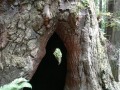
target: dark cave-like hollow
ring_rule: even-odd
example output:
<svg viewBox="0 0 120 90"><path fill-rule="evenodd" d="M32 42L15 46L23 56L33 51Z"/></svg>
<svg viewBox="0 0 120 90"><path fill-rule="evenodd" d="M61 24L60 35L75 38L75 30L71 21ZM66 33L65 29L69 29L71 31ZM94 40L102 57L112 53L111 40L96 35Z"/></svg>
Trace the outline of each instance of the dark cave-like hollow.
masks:
<svg viewBox="0 0 120 90"><path fill-rule="evenodd" d="M64 90L65 81L67 68L66 54L67 52L65 47L62 41L59 36L55 33L54 33L49 40L46 47L46 54L39 65L33 77L30 81L30 84L31 82L33 88L31 89L34 90ZM56 48L60 48L60 49L62 53L62 61L60 65L58 65L58 61L55 58L53 54L53 50ZM26 87L24 90L28 90Z"/></svg>

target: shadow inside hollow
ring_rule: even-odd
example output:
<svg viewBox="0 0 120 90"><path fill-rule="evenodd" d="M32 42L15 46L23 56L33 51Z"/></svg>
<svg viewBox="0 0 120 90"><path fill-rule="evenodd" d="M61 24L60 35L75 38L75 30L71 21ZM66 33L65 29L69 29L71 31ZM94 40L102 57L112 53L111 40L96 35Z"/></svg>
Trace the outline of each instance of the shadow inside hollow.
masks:
<svg viewBox="0 0 120 90"><path fill-rule="evenodd" d="M65 47L62 41L56 33L54 33L49 40L46 47L46 54L42 60L36 72L33 77L30 81L30 84L31 82L33 88L32 90L64 90L65 81L66 73L66 65L67 67L66 60L66 52L67 52ZM58 61L56 59L53 54L55 48L60 48L62 52L63 56L62 57L62 61L60 65L58 65ZM24 90L31 90L29 89L25 88Z"/></svg>

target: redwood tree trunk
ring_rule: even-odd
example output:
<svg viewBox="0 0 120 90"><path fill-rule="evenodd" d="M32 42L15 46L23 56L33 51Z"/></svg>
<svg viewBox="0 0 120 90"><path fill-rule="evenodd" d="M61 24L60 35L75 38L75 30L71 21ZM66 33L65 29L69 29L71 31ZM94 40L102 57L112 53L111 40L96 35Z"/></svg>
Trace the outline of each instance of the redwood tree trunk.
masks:
<svg viewBox="0 0 120 90"><path fill-rule="evenodd" d="M96 18L94 2L93 0L87 0L88 7L80 8L79 7L81 1L77 0L72 1L62 0L58 1L48 0L43 1L39 0L36 1L32 0L21 0L23 1L15 0L2 0L0 4L0 41L0 84L3 85L13 80L13 79L21 76L26 78L31 79L39 64L44 56L46 52L45 48L48 41L51 35L55 32L59 35L63 42L67 50L67 73L65 85L65 90L120 90L119 83L114 80L109 62L107 55L106 44L106 40L103 35L99 30L98 23Z"/></svg>
<svg viewBox="0 0 120 90"><path fill-rule="evenodd" d="M80 80L79 73L79 69L80 53L81 50L80 45L80 34L79 36L80 31L74 32L76 31L73 31L67 32L68 29L63 29L66 27L63 27L62 23L64 24L66 23L62 22L60 24L60 21L56 32L59 34L62 39L66 47L67 51L67 73L66 80L66 84L65 88L68 90L67 88L70 88L70 90L75 90L79 90ZM64 33L68 32L67 33L67 34ZM71 30L73 30L72 28ZM66 25L67 27L67 24Z"/></svg>

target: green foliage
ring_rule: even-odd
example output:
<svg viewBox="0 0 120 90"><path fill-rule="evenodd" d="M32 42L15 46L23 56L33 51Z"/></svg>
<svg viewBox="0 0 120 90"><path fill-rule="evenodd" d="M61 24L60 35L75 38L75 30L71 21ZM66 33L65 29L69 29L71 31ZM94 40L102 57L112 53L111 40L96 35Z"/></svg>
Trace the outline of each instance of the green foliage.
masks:
<svg viewBox="0 0 120 90"><path fill-rule="evenodd" d="M106 27L111 27L115 28L120 26L120 17L113 17L108 20L110 21L106 23Z"/></svg>
<svg viewBox="0 0 120 90"><path fill-rule="evenodd" d="M117 27L117 31L119 27L120 29L120 12L119 11L112 13L111 13L107 11L108 0L100 0L102 1L98 0L93 0L95 1L96 9L97 16L99 17L98 20L101 25L100 29L101 28L104 32L105 31L106 27L110 27L114 28L114 31ZM114 0L110 0L108 1L112 1Z"/></svg>
<svg viewBox="0 0 120 90"><path fill-rule="evenodd" d="M108 17L112 16L112 13L108 12L103 13L105 12L99 12L98 16L99 15L104 16L110 16Z"/></svg>
<svg viewBox="0 0 120 90"><path fill-rule="evenodd" d="M88 7L89 5L89 4L88 0L82 0L81 3L82 3L84 7Z"/></svg>
<svg viewBox="0 0 120 90"><path fill-rule="evenodd" d="M62 53L60 49L58 48L56 48L53 54L54 54L55 58L57 59L59 64L61 63L62 55Z"/></svg>
<svg viewBox="0 0 120 90"><path fill-rule="evenodd" d="M104 13L101 13L100 15L105 17L106 19L107 20L103 23L106 27L110 27L115 28L120 26L120 13L118 12L115 14L108 12Z"/></svg>
<svg viewBox="0 0 120 90"><path fill-rule="evenodd" d="M116 12L118 13L114 13L112 16L111 18L110 16L110 22L112 23L108 24L110 27L115 27L113 28L120 27L120 12Z"/></svg>
<svg viewBox="0 0 120 90"><path fill-rule="evenodd" d="M0 87L0 90L20 90L25 87L32 88L31 84L28 82L29 81L24 78L19 78L17 79L16 79L10 83Z"/></svg>

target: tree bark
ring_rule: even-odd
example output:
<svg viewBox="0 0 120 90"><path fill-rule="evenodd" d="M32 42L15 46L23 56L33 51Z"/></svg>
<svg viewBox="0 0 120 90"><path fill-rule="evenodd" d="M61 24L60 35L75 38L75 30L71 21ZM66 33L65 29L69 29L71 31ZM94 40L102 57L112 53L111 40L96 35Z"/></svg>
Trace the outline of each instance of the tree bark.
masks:
<svg viewBox="0 0 120 90"><path fill-rule="evenodd" d="M88 6L83 8L79 8L80 0L71 1L67 1L61 0L61 2L56 0L57 1L51 0L47 1L47 0L43 1L39 0L36 1L32 0L19 1L10 0L9 3L3 0L0 6L0 15L1 13L0 20L0 36L1 34L0 41L1 41L0 46L0 85L3 85L11 81L15 78L19 77L23 77L31 79L35 72L39 64L44 56L46 52L45 48L48 41L51 35L55 32L59 35L63 42L67 50L67 73L65 85L65 90L120 90L119 83L114 80L112 73L110 64L108 59L106 47L106 40L103 35L98 26L97 17L95 13L95 9L94 0L87 1Z"/></svg>

